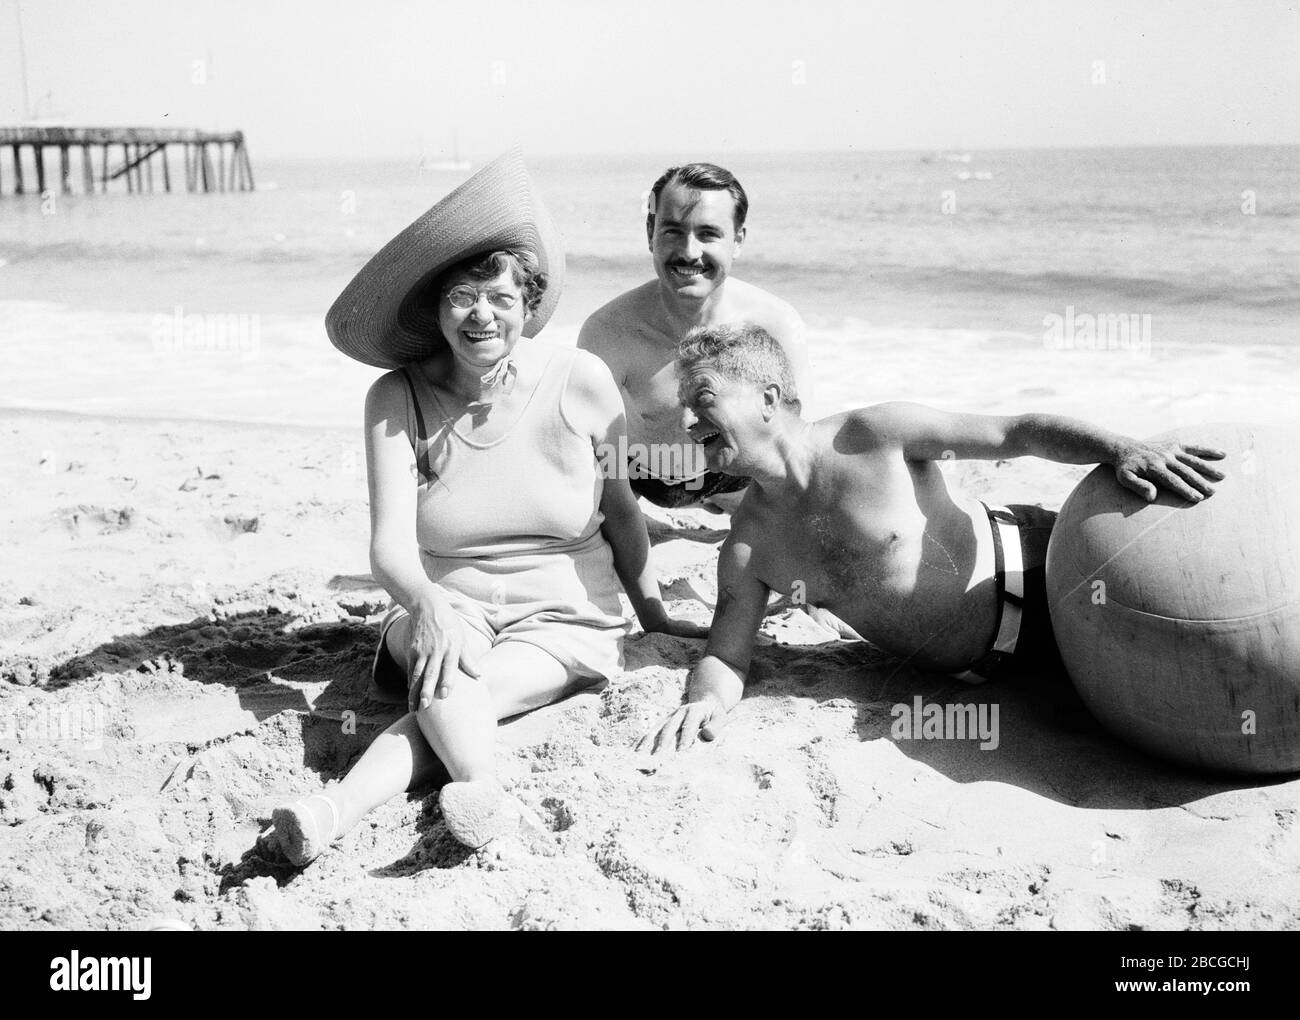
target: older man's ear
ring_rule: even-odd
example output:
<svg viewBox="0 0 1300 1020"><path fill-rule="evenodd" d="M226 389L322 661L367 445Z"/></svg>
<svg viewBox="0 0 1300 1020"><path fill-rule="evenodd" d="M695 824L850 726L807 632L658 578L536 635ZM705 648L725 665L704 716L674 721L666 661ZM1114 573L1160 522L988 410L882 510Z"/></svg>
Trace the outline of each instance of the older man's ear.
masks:
<svg viewBox="0 0 1300 1020"><path fill-rule="evenodd" d="M766 386L762 392L763 404L763 419L766 423L773 418L781 404L783 395L780 386L774 382Z"/></svg>

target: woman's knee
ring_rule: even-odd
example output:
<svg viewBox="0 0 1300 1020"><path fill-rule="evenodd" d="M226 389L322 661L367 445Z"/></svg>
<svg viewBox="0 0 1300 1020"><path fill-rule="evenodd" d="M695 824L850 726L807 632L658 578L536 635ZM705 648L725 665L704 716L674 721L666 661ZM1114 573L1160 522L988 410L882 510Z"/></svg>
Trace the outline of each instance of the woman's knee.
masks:
<svg viewBox="0 0 1300 1020"><path fill-rule="evenodd" d="M466 714L492 707L491 693L479 679L458 671L447 689L445 696L439 697L432 679L429 684L430 694L427 705L418 709L413 713L423 729L426 725L440 725L463 718Z"/></svg>
<svg viewBox="0 0 1300 1020"><path fill-rule="evenodd" d="M410 669L409 654L411 647L411 618L407 615L402 615L391 624L384 633L384 643L388 653L399 666L406 670Z"/></svg>
<svg viewBox="0 0 1300 1020"><path fill-rule="evenodd" d="M560 700L599 682L598 678L581 675L539 647L527 642L511 641L494 647L491 654L481 662L480 677L489 693L498 719L504 719Z"/></svg>

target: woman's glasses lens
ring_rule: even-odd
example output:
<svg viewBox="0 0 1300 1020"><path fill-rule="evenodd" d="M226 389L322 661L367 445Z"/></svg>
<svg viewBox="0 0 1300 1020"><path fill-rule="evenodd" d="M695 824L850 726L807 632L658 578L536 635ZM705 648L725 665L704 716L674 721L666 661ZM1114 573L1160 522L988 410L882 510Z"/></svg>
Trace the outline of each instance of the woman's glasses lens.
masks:
<svg viewBox="0 0 1300 1020"><path fill-rule="evenodd" d="M514 307L519 300L518 296L510 293L493 291L480 292L468 287L455 287L446 294L451 306L461 309L471 308L477 301L479 294L483 293L492 307L501 310L508 310Z"/></svg>

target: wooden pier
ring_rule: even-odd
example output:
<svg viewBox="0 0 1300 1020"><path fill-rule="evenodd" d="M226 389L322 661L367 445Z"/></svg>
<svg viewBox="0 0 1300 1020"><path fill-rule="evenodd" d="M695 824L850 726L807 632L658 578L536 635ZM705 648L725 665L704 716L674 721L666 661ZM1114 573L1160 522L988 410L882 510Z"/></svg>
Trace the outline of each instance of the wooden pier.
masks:
<svg viewBox="0 0 1300 1020"><path fill-rule="evenodd" d="M169 145L182 148L185 187L188 192L254 191L253 176L243 132L214 133L188 129L33 127L0 127L0 194L42 194L55 188L65 194L108 192L111 184L120 181L128 194L154 192L156 180L167 193L173 190L168 152ZM80 175L74 174L72 152L79 148ZM23 149L30 149L30 159L24 159ZM11 150L5 159L4 148Z"/></svg>

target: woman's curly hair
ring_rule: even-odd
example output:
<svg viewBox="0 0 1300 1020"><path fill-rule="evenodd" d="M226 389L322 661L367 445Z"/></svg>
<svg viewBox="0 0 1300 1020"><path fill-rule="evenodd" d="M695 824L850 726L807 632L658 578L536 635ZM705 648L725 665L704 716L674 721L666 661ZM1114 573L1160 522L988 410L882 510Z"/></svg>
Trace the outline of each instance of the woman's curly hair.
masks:
<svg viewBox="0 0 1300 1020"><path fill-rule="evenodd" d="M509 268L514 283L521 288L526 310L531 313L537 308L547 287L547 276L540 269L534 255L526 250L500 250L472 256L450 267L437 281L437 291L439 295L444 294L446 281L457 276L465 276L477 281L494 280Z"/></svg>

